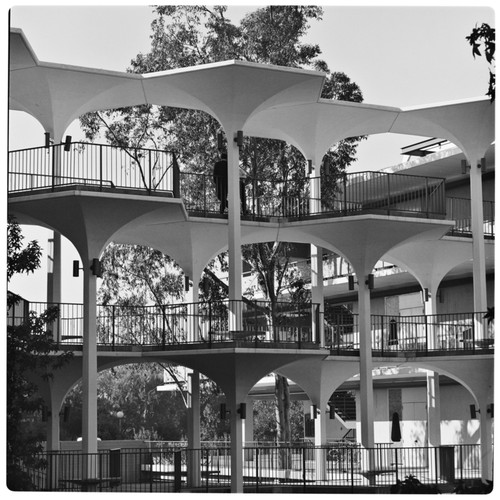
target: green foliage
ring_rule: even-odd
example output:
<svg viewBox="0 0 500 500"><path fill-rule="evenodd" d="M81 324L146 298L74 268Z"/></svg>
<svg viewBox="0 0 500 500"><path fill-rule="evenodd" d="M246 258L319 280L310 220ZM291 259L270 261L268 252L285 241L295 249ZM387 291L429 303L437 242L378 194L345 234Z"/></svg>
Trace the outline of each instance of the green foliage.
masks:
<svg viewBox="0 0 500 500"><path fill-rule="evenodd" d="M492 68L494 63L495 45L495 29L490 27L488 24L484 23L479 26L476 26L472 31L470 35L466 36L466 39L472 47L472 54L475 59L476 56L481 57L482 55L480 48L483 47L484 56L487 62L490 66L489 71L489 79L488 90L486 95L490 96L491 101L495 101L495 74Z"/></svg>
<svg viewBox="0 0 500 500"><path fill-rule="evenodd" d="M172 298L177 299L183 297L183 281L181 272L177 265L169 258L160 252L151 248L135 245L109 244L102 257L104 272L98 298L99 303L104 304L132 305L137 306L152 304L162 305L170 302Z"/></svg>
<svg viewBox="0 0 500 500"><path fill-rule="evenodd" d="M39 467L44 465L35 455L42 450L42 442L45 438L45 430L40 424L40 418L46 409L45 403L38 393L37 381L51 379L53 371L64 365L71 356L71 353L57 353L57 346L52 337L51 325L58 317L58 308L51 308L38 316L31 312L27 318L15 318L13 324L7 326L7 365L6 369L7 407L7 484L10 490L34 489L28 477L23 471L25 467ZM22 232L15 219L8 217L8 253L7 272L9 280L14 274L21 272L33 272L38 266L41 252L38 244L34 241L23 247L22 243L23 239ZM14 307L21 298L10 294L7 307Z"/></svg>
<svg viewBox="0 0 500 500"><path fill-rule="evenodd" d="M23 248L23 242L24 238L20 226L10 214L8 217L7 245L7 278L9 282L15 273L33 273L40 265L41 249L36 241L31 241L27 246Z"/></svg>

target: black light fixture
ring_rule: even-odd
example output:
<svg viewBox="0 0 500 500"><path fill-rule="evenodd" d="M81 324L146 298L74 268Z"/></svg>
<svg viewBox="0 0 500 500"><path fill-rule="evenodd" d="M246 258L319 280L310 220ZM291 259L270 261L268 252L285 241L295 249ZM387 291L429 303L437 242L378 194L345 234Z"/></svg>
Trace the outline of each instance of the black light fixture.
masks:
<svg viewBox="0 0 500 500"><path fill-rule="evenodd" d="M45 147L48 148L49 148L51 143L50 134L49 132L45 132Z"/></svg>
<svg viewBox="0 0 500 500"><path fill-rule="evenodd" d="M186 292L188 292L190 288L190 283L189 276L185 275L184 278L184 287Z"/></svg>
<svg viewBox="0 0 500 500"><path fill-rule="evenodd" d="M354 275L349 275L348 278L348 286L350 291L354 290L355 286L355 282Z"/></svg>
<svg viewBox="0 0 500 500"><path fill-rule="evenodd" d="M71 144L72 138L71 136L67 135L65 139L64 147L64 151L69 152L71 148Z"/></svg>
<svg viewBox="0 0 500 500"><path fill-rule="evenodd" d="M243 131L240 130L239 132L238 130L234 139L240 149L243 145Z"/></svg>
<svg viewBox="0 0 500 500"><path fill-rule="evenodd" d="M329 418L332 420L336 419L335 418L335 408L333 404L331 403L330 402L329 411Z"/></svg>
<svg viewBox="0 0 500 500"><path fill-rule="evenodd" d="M102 265L99 259L95 258L94 258L90 267L91 270L93 275L98 277L102 277Z"/></svg>
<svg viewBox="0 0 500 500"><path fill-rule="evenodd" d="M73 263L73 277L79 277L80 264L78 260L74 260Z"/></svg>
<svg viewBox="0 0 500 500"><path fill-rule="evenodd" d="M307 161L308 165L308 171L309 175L312 174L312 169L313 171L312 164L312 160L308 159Z"/></svg>
<svg viewBox="0 0 500 500"><path fill-rule="evenodd" d="M374 276L373 274L369 274L365 283L368 287L370 290L374 289Z"/></svg>
<svg viewBox="0 0 500 500"><path fill-rule="evenodd" d="M476 419L477 417L477 413L480 413L480 410L475 408L475 406L476 405L472 404L469 406L470 410L470 415L471 419Z"/></svg>
<svg viewBox="0 0 500 500"><path fill-rule="evenodd" d="M430 293L428 288L425 288L424 291L424 301L427 302L429 301L430 297Z"/></svg>
<svg viewBox="0 0 500 500"><path fill-rule="evenodd" d="M492 403L487 406L487 413L489 413L491 418L495 417L494 416L494 403Z"/></svg>
<svg viewBox="0 0 500 500"><path fill-rule="evenodd" d="M246 404L244 403L240 403L239 407L237 411L240 416L241 419L246 419Z"/></svg>

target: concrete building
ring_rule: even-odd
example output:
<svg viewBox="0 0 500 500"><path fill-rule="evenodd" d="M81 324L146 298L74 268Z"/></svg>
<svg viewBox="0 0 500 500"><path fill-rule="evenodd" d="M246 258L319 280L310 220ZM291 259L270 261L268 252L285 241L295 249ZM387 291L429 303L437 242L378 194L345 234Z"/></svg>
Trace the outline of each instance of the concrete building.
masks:
<svg viewBox="0 0 500 500"><path fill-rule="evenodd" d="M48 135L47 145L37 150L9 152L8 208L21 224L36 224L53 230L56 256L59 234L69 239L80 254L84 277L84 300L77 314L66 313L67 326L81 314L83 321L68 331L56 326L53 333L63 348L75 350L74 360L40 388L50 410L48 449L59 450L59 413L66 393L81 379L84 393L82 452L97 452L97 372L121 364L162 360L192 368L189 448L199 449L199 372L214 380L226 394L231 422L231 492L243 492L244 406L254 385L273 371L294 380L316 409L313 440L318 447L328 442L328 403L333 393L356 376L357 439L367 450L388 439L386 413L380 414L387 391L374 385L374 370L395 366L412 374L426 385L402 390L403 418L413 412L412 421L426 421L425 442L436 447L449 441L449 399L464 400L456 419L466 423L470 400L478 408L482 480L492 480L493 332L484 315L493 304L494 194L494 105L486 97L409 109L320 99L324 76L319 72L231 61L142 75L77 67L40 61L20 30L10 30L10 109L24 111L39 120ZM64 135L70 122L89 111L147 104L203 110L218 120L228 140L228 215L220 217L213 190L194 196L185 190L175 158L164 152L165 172L161 185L121 176L116 157L90 145L76 153ZM174 259L193 283L191 309L185 315L172 308L178 327L176 342L163 331L159 341L145 338L137 345L120 344L120 338L102 326L103 310L96 302L101 253L110 242L140 244L156 248ZM279 313L287 320L278 327L255 319L254 306L243 300L241 244L279 240L308 246L312 302L299 315L284 309ZM240 212L239 146L242 135L286 140L302 152L310 177L309 196L295 203L257 204L257 192L247 192L248 214ZM390 132L449 142L456 147L429 153L426 145L417 145L409 152L422 158L393 170L345 175L333 200L321 199L320 160L331 145L344 138ZM223 326L215 324L198 298L198 282L207 263L223 250L229 251L228 295ZM65 303L60 291L60 265L55 259L51 302ZM349 314L326 317L328 305L343 306ZM192 464L189 480L193 486L200 482L200 465ZM328 275L328 262L337 261L337 271L348 262L348 271ZM458 384L439 390L442 376Z"/></svg>

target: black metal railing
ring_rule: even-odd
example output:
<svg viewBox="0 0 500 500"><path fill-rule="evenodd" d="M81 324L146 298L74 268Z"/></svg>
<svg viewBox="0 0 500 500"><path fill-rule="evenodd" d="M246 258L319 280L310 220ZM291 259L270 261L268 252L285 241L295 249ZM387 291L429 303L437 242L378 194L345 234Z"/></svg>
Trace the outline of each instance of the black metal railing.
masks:
<svg viewBox="0 0 500 500"><path fill-rule="evenodd" d="M221 202L217 197L213 175L184 172L180 172L173 152L140 148L122 148L99 144L77 142L69 145L61 144L9 152L8 181L8 192L12 194L36 191L59 190L68 187L114 191L131 191L150 195L159 194L182 198L190 215L211 216L221 213ZM368 213L442 218L445 214L444 179L377 172L363 172L351 174L342 174L335 181L329 180L329 185L321 197L312 198L308 187L321 181L314 177L300 186L290 180L269 181L265 179L251 178L240 179L240 192L242 217L251 219L276 218L302 219L306 217L355 215Z"/></svg>
<svg viewBox="0 0 500 500"><path fill-rule="evenodd" d="M463 481L479 479L481 475L480 446L475 444L450 445L437 447L406 447L391 445L378 445L374 448L363 448L359 444L340 442L318 447L306 443L296 446L284 445L244 446L243 451L242 476L246 492L269 492L272 486L288 487L297 492L314 491L315 486L351 488L351 492L359 492L371 487L377 488L395 486L407 476L414 476L424 485L433 485L435 493ZM42 470L27 469L37 490L45 491L152 492L209 491L227 489L231 483L231 449L223 444L199 449L190 449L186 447L103 450L92 454L73 451L48 452L40 456L46 465ZM197 470L198 478L193 480L193 470Z"/></svg>
<svg viewBox="0 0 500 500"><path fill-rule="evenodd" d="M371 213L387 215L399 215L443 218L445 214L444 187L444 179L398 174L391 174L376 172L342 174L321 198L311 198L308 185L296 193L292 193L288 181L270 181L262 179L246 179L240 183L241 210L243 218L257 219L264 218L277 218L300 219L310 217L327 216L332 217ZM181 181L181 194L188 212L202 216L208 216L223 213L225 208L217 198L212 177L208 175L182 172L180 176ZM321 178L310 178L309 183L319 182Z"/></svg>
<svg viewBox="0 0 500 500"><path fill-rule="evenodd" d="M494 349L494 332L492 324L485 318L485 313L451 313L447 314L405 316L377 315L371 315L372 351L374 355L389 356L399 353L414 353L421 356L431 355L437 353L469 354L490 351ZM345 312L344 314L329 315L325 324L326 345L333 353L344 354L355 354L359 349L359 315Z"/></svg>
<svg viewBox="0 0 500 500"><path fill-rule="evenodd" d="M151 194L172 194L179 191L174 182L178 176L174 171L176 167L175 155L167 151L139 148L122 148L99 144L75 142L66 150L65 145L61 144L13 151L9 153L8 184L8 193L15 193L61 189L68 186L77 186L81 188L104 190L129 190Z"/></svg>
<svg viewBox="0 0 500 500"><path fill-rule="evenodd" d="M450 230L449 234L455 236L472 236L471 203L470 199L454 197L446 197L446 218L455 221L455 226ZM484 236L488 238L494 238L495 234L495 201L483 201L483 228Z"/></svg>
<svg viewBox="0 0 500 500"><path fill-rule="evenodd" d="M97 305L97 343L103 348L114 350L126 350L133 346L153 347L160 349L173 349L202 344L206 347L219 346L225 343L236 343L261 347L279 347L308 348L320 345L320 327L322 322L325 340L324 346L334 354L345 355L357 355L359 351L359 315L346 310L320 315L318 304L282 302L273 305L266 301L237 301L224 300L218 301L148 306ZM448 353L454 355L492 352L494 348L494 330L485 313L452 313L446 314L405 316L371 315L372 351L374 355L387 356L409 352L419 356ZM82 345L84 336L83 313L83 304L51 304L34 302L16 312L21 315L28 310L38 314L53 306L59 308L59 316L48 328L59 345ZM9 313L9 324L19 324L25 319Z"/></svg>
<svg viewBox="0 0 500 500"><path fill-rule="evenodd" d="M301 347L319 343L318 328L319 308L317 304L296 304L288 302L279 302L273 305L266 301L241 301L223 300L197 303L169 304L158 306L137 306L97 305L97 337L98 345L114 349L122 349L131 346L151 346L165 349L192 344L204 344L209 347L223 343L234 342L249 344L259 347L268 345ZM34 302L29 304L29 309L39 314L51 305L59 308L59 318L48 327L59 344L83 344L83 304L51 304Z"/></svg>

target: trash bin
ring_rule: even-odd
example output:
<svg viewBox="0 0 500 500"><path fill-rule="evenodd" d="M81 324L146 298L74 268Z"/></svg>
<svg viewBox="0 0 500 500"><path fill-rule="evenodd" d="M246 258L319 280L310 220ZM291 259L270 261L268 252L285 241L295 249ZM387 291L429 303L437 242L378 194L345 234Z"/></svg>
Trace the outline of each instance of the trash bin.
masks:
<svg viewBox="0 0 500 500"><path fill-rule="evenodd" d="M439 449L439 479L449 482L453 482L455 479L454 454L454 446L440 446Z"/></svg>

